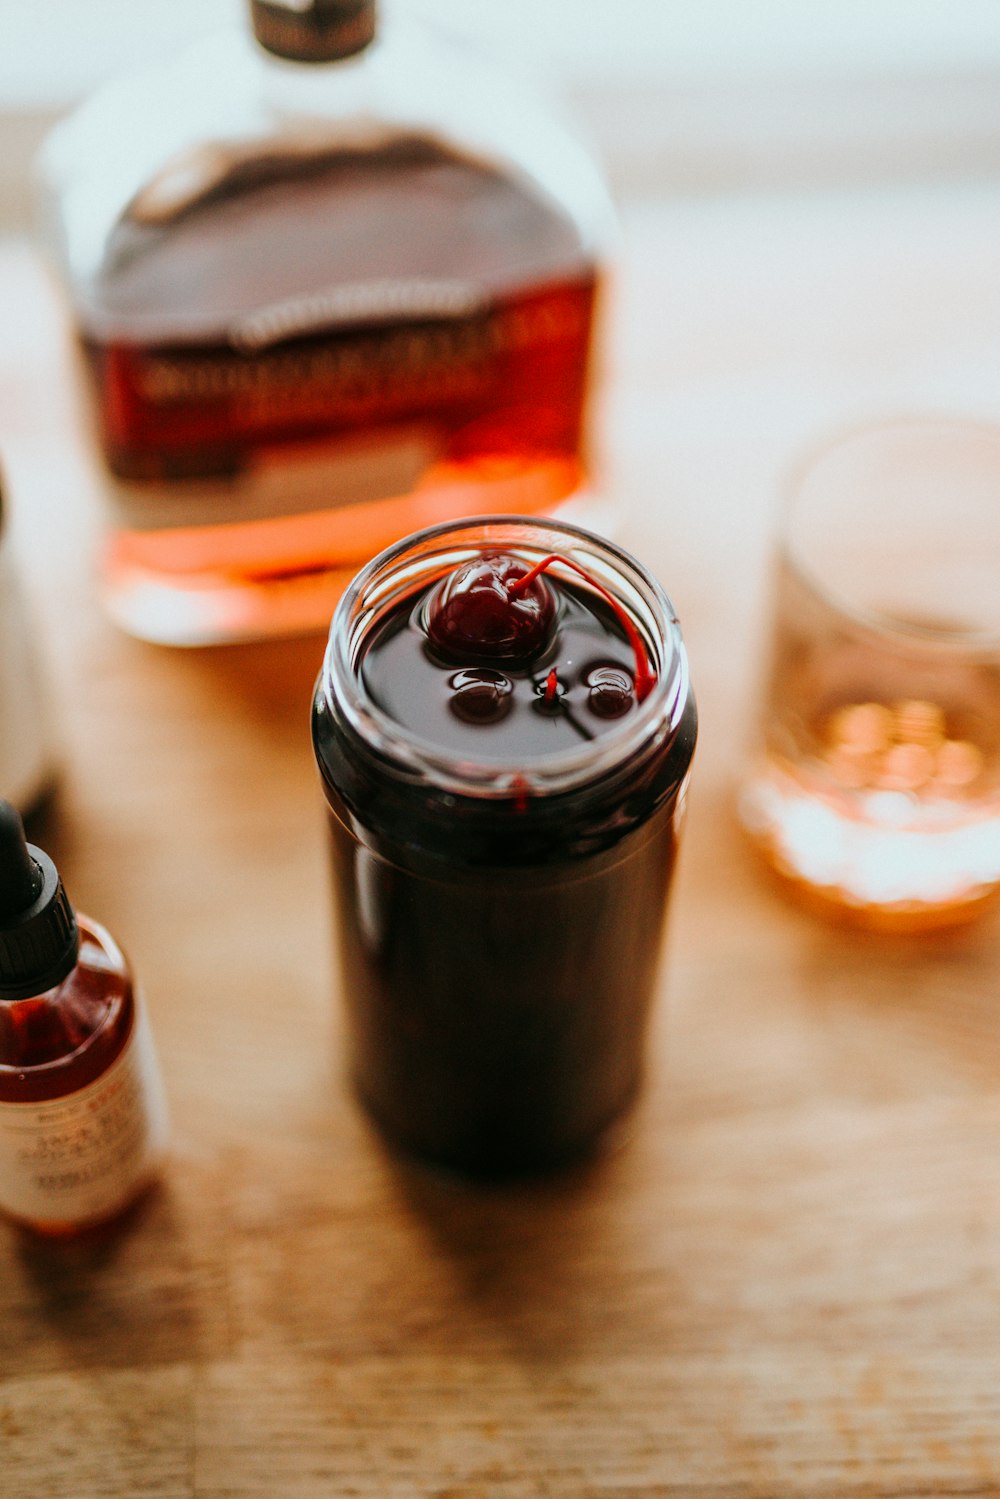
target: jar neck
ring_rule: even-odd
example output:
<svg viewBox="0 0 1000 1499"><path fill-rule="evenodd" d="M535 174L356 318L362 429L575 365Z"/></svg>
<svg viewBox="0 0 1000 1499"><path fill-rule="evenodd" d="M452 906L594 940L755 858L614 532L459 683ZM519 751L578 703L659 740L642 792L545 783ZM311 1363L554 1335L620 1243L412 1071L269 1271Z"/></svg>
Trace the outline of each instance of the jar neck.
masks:
<svg viewBox="0 0 1000 1499"><path fill-rule="evenodd" d="M616 776L622 768L664 748L676 735L689 699L687 659L673 605L657 581L623 550L569 523L492 517L431 528L388 550L367 566L345 593L335 613L317 695L317 706L336 717L362 753L377 757L381 774L475 801L548 800ZM584 568L628 613L638 632L657 680L637 710L612 731L570 750L526 757L520 761L459 758L448 748L420 739L391 718L368 696L360 664L372 636L389 615L456 568L487 550L512 555L529 567L555 552ZM579 583L579 574L566 568L565 581ZM558 580L561 568L556 562L549 575Z"/></svg>
<svg viewBox="0 0 1000 1499"><path fill-rule="evenodd" d="M250 0L251 21L257 42L269 53L285 59L306 63L330 63L353 56L368 46L376 35L376 0Z"/></svg>

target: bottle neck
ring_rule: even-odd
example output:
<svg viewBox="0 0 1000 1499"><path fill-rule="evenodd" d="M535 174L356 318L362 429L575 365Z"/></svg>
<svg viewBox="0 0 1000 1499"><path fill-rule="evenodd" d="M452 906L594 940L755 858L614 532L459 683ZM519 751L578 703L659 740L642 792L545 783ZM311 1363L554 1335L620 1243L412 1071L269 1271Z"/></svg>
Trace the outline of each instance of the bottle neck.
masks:
<svg viewBox="0 0 1000 1499"><path fill-rule="evenodd" d="M250 0L251 21L257 42L269 53L285 59L307 63L328 63L353 56L369 45L374 38L376 26L375 0Z"/></svg>
<svg viewBox="0 0 1000 1499"><path fill-rule="evenodd" d="M0 1000L13 1001L40 996L59 984L76 965L80 941L78 923L54 863L41 849L26 843L22 821L11 804L0 800Z"/></svg>

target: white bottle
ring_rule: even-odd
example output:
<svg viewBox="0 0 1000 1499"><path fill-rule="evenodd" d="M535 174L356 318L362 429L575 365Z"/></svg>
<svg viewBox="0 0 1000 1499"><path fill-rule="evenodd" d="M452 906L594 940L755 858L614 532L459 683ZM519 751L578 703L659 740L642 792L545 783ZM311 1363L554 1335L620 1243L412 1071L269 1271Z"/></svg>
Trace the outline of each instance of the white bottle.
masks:
<svg viewBox="0 0 1000 1499"><path fill-rule="evenodd" d="M10 801L24 816L34 809L52 787L54 772L48 711L22 590L4 521L2 494L0 494L0 796Z"/></svg>

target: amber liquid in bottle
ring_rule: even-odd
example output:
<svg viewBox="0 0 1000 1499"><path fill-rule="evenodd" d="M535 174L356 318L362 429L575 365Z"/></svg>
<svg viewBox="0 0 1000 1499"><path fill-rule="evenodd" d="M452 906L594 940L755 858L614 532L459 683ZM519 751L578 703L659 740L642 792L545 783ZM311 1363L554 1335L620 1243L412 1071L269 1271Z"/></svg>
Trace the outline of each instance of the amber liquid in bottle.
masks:
<svg viewBox="0 0 1000 1499"><path fill-rule="evenodd" d="M648 693L679 681L680 638L664 634L656 661L620 600L563 576L551 581L552 616L513 619L509 579L528 574L528 562L505 553L501 537L532 538L536 563L571 569L565 555L540 556L586 535L568 526L502 521L425 533L387 554L339 608L314 704L313 739L327 804L347 1054L356 1093L386 1138L404 1153L477 1179L515 1178L562 1168L618 1138L641 1083L663 924L696 728L695 699L660 697L655 714L642 706ZM485 538L481 554L453 571L444 560L476 536ZM577 775L558 782L556 766L576 755ZM405 586L422 561L427 582ZM350 666L343 675L341 648L350 640ZM673 619L666 599L658 619Z"/></svg>
<svg viewBox="0 0 1000 1499"><path fill-rule="evenodd" d="M534 186L416 133L376 145L297 157L286 152L197 168L205 179L194 196L176 163L137 194L109 241L102 267L82 297L78 317L116 521L104 566L110 601L127 625L143 634L143 599L170 597L180 633L187 601L192 639L273 633L327 622L332 601L361 560L410 530L467 513L549 513L580 484L584 471L584 414L598 272L569 216Z"/></svg>

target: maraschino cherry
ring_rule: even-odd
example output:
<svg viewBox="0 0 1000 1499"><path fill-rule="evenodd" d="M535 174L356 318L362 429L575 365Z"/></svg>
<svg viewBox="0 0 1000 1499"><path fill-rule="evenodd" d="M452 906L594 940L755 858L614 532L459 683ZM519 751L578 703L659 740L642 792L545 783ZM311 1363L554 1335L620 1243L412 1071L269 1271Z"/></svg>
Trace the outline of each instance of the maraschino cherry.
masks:
<svg viewBox="0 0 1000 1499"><path fill-rule="evenodd" d="M427 604L424 622L427 638L445 657L527 661L538 654L550 641L556 613L556 604L552 589L541 576L534 577L515 593L511 585L526 578L528 567L514 556L493 553L481 555L453 570L434 593Z"/></svg>

